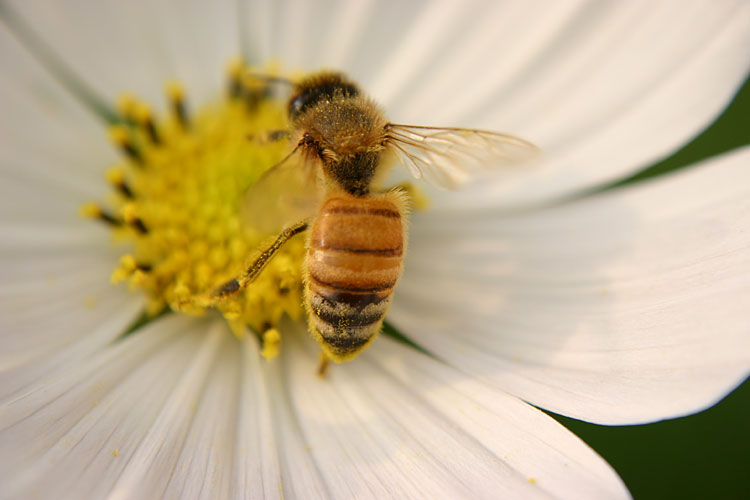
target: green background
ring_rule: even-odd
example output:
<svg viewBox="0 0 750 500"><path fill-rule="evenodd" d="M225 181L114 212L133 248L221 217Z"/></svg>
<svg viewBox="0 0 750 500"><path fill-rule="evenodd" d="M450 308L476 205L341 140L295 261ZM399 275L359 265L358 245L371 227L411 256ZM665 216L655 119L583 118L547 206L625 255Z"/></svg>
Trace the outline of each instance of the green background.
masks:
<svg viewBox="0 0 750 500"><path fill-rule="evenodd" d="M635 499L750 499L750 380L746 382L717 405L693 416L646 425L615 427L601 426L582 422L556 415L551 415L584 440L607 460L622 477ZM612 188L626 188L621 185L635 182L692 164L700 160L750 143L750 78L745 83L729 107L711 127L674 155L626 181L618 183Z"/></svg>

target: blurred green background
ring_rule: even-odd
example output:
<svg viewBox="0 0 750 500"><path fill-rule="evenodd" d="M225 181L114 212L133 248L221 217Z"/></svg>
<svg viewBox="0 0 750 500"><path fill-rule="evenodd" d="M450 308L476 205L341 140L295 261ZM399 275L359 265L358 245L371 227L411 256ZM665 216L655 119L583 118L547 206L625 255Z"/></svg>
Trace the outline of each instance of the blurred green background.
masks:
<svg viewBox="0 0 750 500"><path fill-rule="evenodd" d="M611 464L623 479L636 500L651 499L750 499L750 380L746 382L716 406L693 416L641 426L608 427L585 423L556 415L551 415L582 438ZM627 180L614 184L614 188L691 165L700 160L750 143L750 79L748 79L731 104L713 125L677 153Z"/></svg>

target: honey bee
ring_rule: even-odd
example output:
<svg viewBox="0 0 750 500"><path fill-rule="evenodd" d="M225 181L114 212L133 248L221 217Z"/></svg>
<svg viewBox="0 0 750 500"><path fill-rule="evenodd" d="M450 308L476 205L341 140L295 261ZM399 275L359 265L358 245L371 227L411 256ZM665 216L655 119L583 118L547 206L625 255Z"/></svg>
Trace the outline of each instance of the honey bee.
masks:
<svg viewBox="0 0 750 500"><path fill-rule="evenodd" d="M266 172L247 194L245 212L255 226L263 226L269 219L269 207L276 206L284 214L295 213L294 220L284 228L269 247L265 248L241 275L228 281L213 292L213 297L218 300L235 293L252 283L275 253L294 235L308 230L303 273L304 299L310 333L322 348L321 374L329 359L337 363L351 360L372 343L380 331L396 285L402 273L407 240L408 199L405 191L377 189L394 157L407 167L415 178L422 178L440 187L454 188L481 170L516 161L538 150L532 143L512 136L481 130L400 125L388 121L378 106L362 92L358 85L341 73L324 71L295 82L289 81L292 91L288 104L290 130L273 136L288 138L293 148L286 158Z"/></svg>

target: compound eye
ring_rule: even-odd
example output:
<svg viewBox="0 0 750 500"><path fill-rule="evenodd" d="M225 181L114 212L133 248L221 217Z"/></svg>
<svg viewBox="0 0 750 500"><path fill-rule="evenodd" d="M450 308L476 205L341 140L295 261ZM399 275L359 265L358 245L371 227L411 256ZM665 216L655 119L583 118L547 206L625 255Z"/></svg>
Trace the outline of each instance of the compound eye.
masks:
<svg viewBox="0 0 750 500"><path fill-rule="evenodd" d="M289 106L289 116L293 118L297 117L301 112L304 106L306 99L306 95L302 94L296 97L290 101Z"/></svg>

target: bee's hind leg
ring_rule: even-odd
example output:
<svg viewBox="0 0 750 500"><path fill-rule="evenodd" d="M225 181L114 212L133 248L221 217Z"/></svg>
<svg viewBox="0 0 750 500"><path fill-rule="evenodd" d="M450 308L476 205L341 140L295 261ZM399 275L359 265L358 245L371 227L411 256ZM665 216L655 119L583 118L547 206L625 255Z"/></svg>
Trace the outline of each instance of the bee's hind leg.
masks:
<svg viewBox="0 0 750 500"><path fill-rule="evenodd" d="M303 220L285 228L269 246L259 254L241 275L226 282L215 289L210 296L212 303L215 303L238 292L255 280L266 265L281 247L290 239L297 234L304 231L308 228L308 220Z"/></svg>
<svg viewBox="0 0 750 500"><path fill-rule="evenodd" d="M330 360L326 354L321 350L320 355L320 359L318 368L317 373L320 378L325 378L330 362Z"/></svg>

